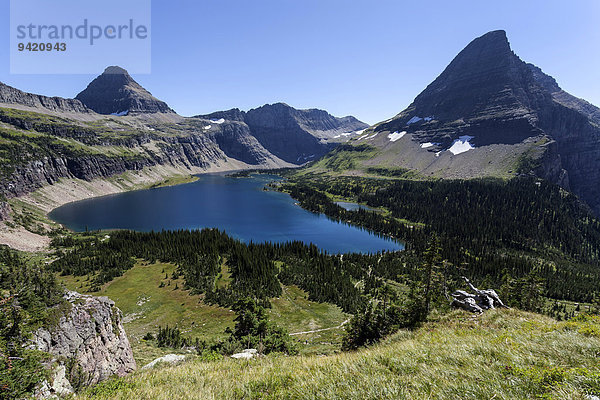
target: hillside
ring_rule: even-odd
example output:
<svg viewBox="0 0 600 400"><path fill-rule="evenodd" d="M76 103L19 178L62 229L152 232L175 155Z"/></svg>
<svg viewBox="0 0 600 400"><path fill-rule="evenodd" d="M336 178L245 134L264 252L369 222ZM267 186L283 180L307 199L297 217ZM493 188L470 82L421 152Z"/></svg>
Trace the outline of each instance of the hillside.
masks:
<svg viewBox="0 0 600 400"><path fill-rule="evenodd" d="M357 146L370 146L373 151L355 163L350 170L362 174L367 167L380 167L386 169L407 169L420 178L464 178L491 177L511 178L521 174L534 174L560 185L581 197L600 216L600 167L598 163L600 152L600 109L567 93L559 87L555 80L537 67L522 61L512 50L504 31L493 31L473 40L460 52L440 75L417 96L409 107L392 118L377 124L350 142Z"/></svg>
<svg viewBox="0 0 600 400"><path fill-rule="evenodd" d="M597 317L560 323L538 315L512 310L495 310L478 317L458 311L438 319L413 332L401 331L381 344L364 350L323 357L299 357L269 356L249 361L226 359L211 361L193 358L181 365L138 372L127 378L106 382L76 397L80 399L259 399L332 399L336 398L389 399L443 398L502 399L508 400L537 398L558 399L585 399L587 395L600 395L600 370L597 360L600 343L600 322Z"/></svg>

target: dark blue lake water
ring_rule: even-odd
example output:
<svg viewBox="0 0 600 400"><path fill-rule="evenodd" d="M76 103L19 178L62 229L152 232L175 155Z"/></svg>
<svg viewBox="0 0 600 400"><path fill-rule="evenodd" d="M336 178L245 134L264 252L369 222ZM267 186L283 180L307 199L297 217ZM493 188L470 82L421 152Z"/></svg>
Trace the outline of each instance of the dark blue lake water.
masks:
<svg viewBox="0 0 600 400"><path fill-rule="evenodd" d="M71 203L55 209L49 214L50 218L75 231L106 229L127 229L139 231L189 229L213 227L226 231L229 235L245 242L282 242L296 240L314 244L330 253L353 252L372 253L384 250L390 251L403 250L403 244L350 225L333 221L321 214L314 214L299 207L289 195L279 192L262 190L266 184L279 178L271 175L257 175L247 178L236 178L217 175L202 175L198 181L184 185L129 192Z"/></svg>

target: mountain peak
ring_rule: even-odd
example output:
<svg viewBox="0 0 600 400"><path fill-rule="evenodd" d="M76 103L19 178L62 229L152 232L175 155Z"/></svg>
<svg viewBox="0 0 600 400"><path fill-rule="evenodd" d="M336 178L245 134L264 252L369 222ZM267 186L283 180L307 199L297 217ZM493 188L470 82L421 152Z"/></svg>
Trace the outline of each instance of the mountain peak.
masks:
<svg viewBox="0 0 600 400"><path fill-rule="evenodd" d="M513 95L520 92L517 87L522 85L524 81L523 74L530 73L523 62L512 52L505 30L496 30L487 33L473 40L455 57L441 74L420 94L416 98L408 111L421 116L429 116L434 115L442 120L457 119L476 115L486 111L486 105L490 105L490 98L502 102L509 101L506 90L512 90ZM402 123L411 119L412 115L398 115Z"/></svg>
<svg viewBox="0 0 600 400"><path fill-rule="evenodd" d="M458 54L450 65L455 62L466 61L484 61L492 59L497 59L501 57L514 56L509 43L506 32L503 30L497 30L495 31L491 31L473 40Z"/></svg>
<svg viewBox="0 0 600 400"><path fill-rule="evenodd" d="M118 66L109 66L104 70L103 74L116 74L125 75L129 76L128 72L125 69Z"/></svg>
<svg viewBox="0 0 600 400"><path fill-rule="evenodd" d="M486 42L491 42L504 43L508 45L508 39L507 34L505 30L493 30L495 31L490 31L479 37L473 40L472 43L475 42L479 41Z"/></svg>
<svg viewBox="0 0 600 400"><path fill-rule="evenodd" d="M174 113L167 104L159 100L135 81L126 70L118 66L108 66L104 72L90 83L85 90L78 94L76 98L93 110L101 114L156 113Z"/></svg>

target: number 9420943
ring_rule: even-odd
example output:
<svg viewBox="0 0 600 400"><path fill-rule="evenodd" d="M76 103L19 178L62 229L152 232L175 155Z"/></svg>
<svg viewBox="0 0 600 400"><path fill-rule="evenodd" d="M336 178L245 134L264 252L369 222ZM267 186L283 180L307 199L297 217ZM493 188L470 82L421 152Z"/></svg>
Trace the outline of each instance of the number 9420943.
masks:
<svg viewBox="0 0 600 400"><path fill-rule="evenodd" d="M35 43L28 42L30 43L18 43L18 51L41 52L48 52L53 51L62 52L67 50L67 43L41 43L33 42Z"/></svg>

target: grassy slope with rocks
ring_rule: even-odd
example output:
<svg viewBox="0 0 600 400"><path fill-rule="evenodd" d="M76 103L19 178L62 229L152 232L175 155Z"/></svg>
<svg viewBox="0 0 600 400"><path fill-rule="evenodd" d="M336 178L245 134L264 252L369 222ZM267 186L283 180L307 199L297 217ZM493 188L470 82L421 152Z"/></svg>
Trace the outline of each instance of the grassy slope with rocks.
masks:
<svg viewBox="0 0 600 400"><path fill-rule="evenodd" d="M597 361L600 354L600 320L596 317L579 317L578 321L558 322L546 317L511 309L490 311L478 317L461 311L456 311L432 321L415 331L401 331L377 346L357 351L321 357L317 356L292 357L270 356L248 361L225 359L214 361L190 360L181 365L137 372L126 378L107 382L78 395L78 399L233 399L423 399L427 398L494 399L585 399L587 395L600 395L600 367Z"/></svg>

